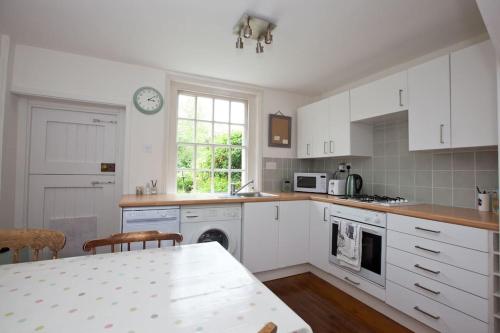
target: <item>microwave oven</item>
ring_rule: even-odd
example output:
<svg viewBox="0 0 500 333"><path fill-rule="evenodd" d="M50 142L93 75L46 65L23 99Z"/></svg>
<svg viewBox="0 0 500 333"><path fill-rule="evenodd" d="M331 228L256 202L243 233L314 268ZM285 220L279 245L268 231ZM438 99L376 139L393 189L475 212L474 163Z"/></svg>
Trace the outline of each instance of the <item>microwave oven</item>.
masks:
<svg viewBox="0 0 500 333"><path fill-rule="evenodd" d="M328 184L331 177L331 173L294 173L294 191L299 192L322 193L327 193L328 188Z"/></svg>

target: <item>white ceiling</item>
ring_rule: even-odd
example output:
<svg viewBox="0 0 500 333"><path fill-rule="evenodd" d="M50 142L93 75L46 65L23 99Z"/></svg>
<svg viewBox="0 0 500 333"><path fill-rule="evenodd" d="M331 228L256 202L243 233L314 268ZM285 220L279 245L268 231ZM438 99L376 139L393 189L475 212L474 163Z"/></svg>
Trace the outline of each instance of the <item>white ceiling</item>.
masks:
<svg viewBox="0 0 500 333"><path fill-rule="evenodd" d="M0 32L9 34L18 43L200 75L315 95L433 51L486 32L474 0L210 0L0 0ZM232 28L245 11L271 19L278 25L274 35L274 44L259 56L255 52L255 41L247 41L244 50L236 50Z"/></svg>

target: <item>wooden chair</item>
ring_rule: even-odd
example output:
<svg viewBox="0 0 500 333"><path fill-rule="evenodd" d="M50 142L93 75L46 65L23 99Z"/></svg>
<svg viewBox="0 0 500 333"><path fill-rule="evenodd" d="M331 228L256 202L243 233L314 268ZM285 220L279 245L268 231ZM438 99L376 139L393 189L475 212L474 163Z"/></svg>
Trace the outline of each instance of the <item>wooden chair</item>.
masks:
<svg viewBox="0 0 500 333"><path fill-rule="evenodd" d="M0 229L0 248L7 248L12 251L12 263L19 263L20 250L26 247L31 249L31 260L36 262L39 258L40 250L47 248L52 251L52 259L57 259L59 251L60 251L64 248L66 241L65 234L59 231L42 229Z"/></svg>
<svg viewBox="0 0 500 333"><path fill-rule="evenodd" d="M274 323L270 322L269 322L257 333L277 333L277 327Z"/></svg>
<svg viewBox="0 0 500 333"><path fill-rule="evenodd" d="M180 243L183 239L182 235L178 233L161 233L157 231L142 231L140 232L133 232L114 234L106 238L86 241L83 246L83 250L87 252L92 251L92 254L96 254L96 247L110 246L112 254L115 252L115 245L123 244L127 244L127 250L130 251L130 244L136 242L142 242L144 250L146 247L146 242L151 241L157 241L159 249L161 246L161 241L172 240L174 247L176 242Z"/></svg>

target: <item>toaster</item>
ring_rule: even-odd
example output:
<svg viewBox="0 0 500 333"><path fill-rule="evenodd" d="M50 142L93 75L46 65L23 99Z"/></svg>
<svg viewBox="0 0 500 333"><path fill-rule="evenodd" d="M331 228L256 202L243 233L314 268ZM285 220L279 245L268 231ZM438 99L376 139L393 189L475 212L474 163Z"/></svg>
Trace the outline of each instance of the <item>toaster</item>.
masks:
<svg viewBox="0 0 500 333"><path fill-rule="evenodd" d="M331 179L329 182L328 189L328 194L331 195L345 195L346 184L346 180L335 179Z"/></svg>

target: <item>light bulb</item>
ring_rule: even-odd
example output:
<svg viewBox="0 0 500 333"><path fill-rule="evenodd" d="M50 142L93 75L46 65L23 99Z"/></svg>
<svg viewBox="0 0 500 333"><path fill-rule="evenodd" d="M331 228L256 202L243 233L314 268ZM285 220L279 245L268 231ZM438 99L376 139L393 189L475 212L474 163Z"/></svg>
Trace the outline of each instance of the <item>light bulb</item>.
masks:
<svg viewBox="0 0 500 333"><path fill-rule="evenodd" d="M264 40L265 44L271 44L273 39L273 35L271 33L270 25L269 25L266 32L265 38Z"/></svg>
<svg viewBox="0 0 500 333"><path fill-rule="evenodd" d="M244 26L243 36L246 38L250 38L252 35L252 30L250 26L250 17L247 18L247 23L245 27Z"/></svg>

